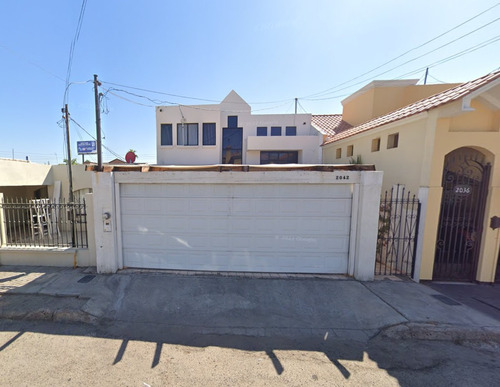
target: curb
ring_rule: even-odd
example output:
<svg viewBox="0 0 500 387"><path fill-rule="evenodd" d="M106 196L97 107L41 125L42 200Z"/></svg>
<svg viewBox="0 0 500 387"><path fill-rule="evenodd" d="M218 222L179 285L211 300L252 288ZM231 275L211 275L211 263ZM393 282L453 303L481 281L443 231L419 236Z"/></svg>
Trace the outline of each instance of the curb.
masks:
<svg viewBox="0 0 500 387"><path fill-rule="evenodd" d="M26 312L27 311L9 311L0 313L0 320L4 319L7 320L16 320L39 321L49 321L67 323L82 323L94 325L98 324L98 319L94 316L79 310L64 309L53 311L46 309L38 309L38 310Z"/></svg>
<svg viewBox="0 0 500 387"><path fill-rule="evenodd" d="M500 327L480 327L462 326L446 324L430 323L418 323L410 322L387 327L381 330L378 336L391 339L402 339L448 341L460 342L465 341L491 341L500 342Z"/></svg>
<svg viewBox="0 0 500 387"><path fill-rule="evenodd" d="M46 321L73 323L98 324L98 318L95 316L83 310L83 308L89 299L85 297L76 297L68 294L60 293L56 295L44 294L11 294L0 294L0 319L15 320Z"/></svg>

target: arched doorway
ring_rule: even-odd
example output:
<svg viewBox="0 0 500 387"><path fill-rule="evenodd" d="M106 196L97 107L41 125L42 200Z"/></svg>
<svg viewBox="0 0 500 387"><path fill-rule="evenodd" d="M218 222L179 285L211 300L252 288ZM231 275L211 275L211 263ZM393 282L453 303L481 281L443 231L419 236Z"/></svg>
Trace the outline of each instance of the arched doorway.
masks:
<svg viewBox="0 0 500 387"><path fill-rule="evenodd" d="M450 152L445 158L442 183L443 191L440 213L440 217L434 264L433 279L439 280L473 281L476 276L479 255L491 165L485 161L485 155L476 149L464 147Z"/></svg>

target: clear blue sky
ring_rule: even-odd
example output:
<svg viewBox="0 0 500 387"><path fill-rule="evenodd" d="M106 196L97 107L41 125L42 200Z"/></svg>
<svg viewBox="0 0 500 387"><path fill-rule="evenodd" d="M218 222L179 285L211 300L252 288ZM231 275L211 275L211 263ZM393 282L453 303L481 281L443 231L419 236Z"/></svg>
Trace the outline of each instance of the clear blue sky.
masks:
<svg viewBox="0 0 500 387"><path fill-rule="evenodd" d="M500 5L423 47L413 49L498 3L493 1L458 2L454 0L413 1L395 0L370 1L362 0L259 0L245 1L87 0L80 34L74 49L68 100L71 117L91 133L95 133L94 97L91 80L96 73L102 81L220 102L233 88L259 113L292 113L294 97L299 97L300 110L316 114L341 113L341 99L375 79L423 78L425 67L431 65L428 83L468 81L500 67L500 40L475 51L438 65L434 63L498 37L500 32ZM70 47L74 37L82 4L82 0L2 1L0 8L0 68L2 75L0 98L0 157L22 159L28 156L35 162L55 164L65 158L63 129L57 123L61 118ZM155 162L155 114L152 101L115 90L115 94L149 106L138 105L108 93L106 101L107 113L102 115L104 144L123 157L130 147L137 151L140 162ZM209 103L201 101L134 90L103 83L103 87L121 89L154 99L183 104ZM91 138L71 122L72 157L76 157L76 141ZM373 72L369 71L408 51L412 51ZM115 157L105 151L104 161ZM310 96L331 88L329 93Z"/></svg>

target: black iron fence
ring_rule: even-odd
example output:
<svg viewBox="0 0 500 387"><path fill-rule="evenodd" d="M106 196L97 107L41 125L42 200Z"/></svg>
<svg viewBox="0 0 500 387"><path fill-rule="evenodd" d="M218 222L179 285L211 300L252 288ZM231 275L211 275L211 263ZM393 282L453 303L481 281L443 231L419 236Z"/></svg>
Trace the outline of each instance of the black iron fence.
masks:
<svg viewBox="0 0 500 387"><path fill-rule="evenodd" d="M404 186L397 185L383 195L381 199L379 221L375 274L378 275L394 275L413 276L415 265L415 259L418 233L420 210L420 204L418 198L405 190Z"/></svg>
<svg viewBox="0 0 500 387"><path fill-rule="evenodd" d="M67 203L63 201L55 203L47 199L40 199L30 200L29 199L4 199L0 204L0 238L3 246L20 247L71 247L88 248L87 229L87 214L85 201Z"/></svg>

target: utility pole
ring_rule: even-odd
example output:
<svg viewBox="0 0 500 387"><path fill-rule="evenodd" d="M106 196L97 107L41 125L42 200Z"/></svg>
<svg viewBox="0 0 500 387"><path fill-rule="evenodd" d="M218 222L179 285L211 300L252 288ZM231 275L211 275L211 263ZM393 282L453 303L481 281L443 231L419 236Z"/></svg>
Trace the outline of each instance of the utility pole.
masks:
<svg viewBox="0 0 500 387"><path fill-rule="evenodd" d="M65 124L66 128L67 150L67 162L68 166L69 184L69 203L73 202L73 185L72 172L71 145L70 141L69 122L69 117L68 106L69 105L65 104L65 108L61 109L64 114Z"/></svg>
<svg viewBox="0 0 500 387"><path fill-rule="evenodd" d="M427 79L429 68L427 67L426 69L424 81L424 85L426 85Z"/></svg>
<svg viewBox="0 0 500 387"><path fill-rule="evenodd" d="M99 95L98 88L101 84L97 79L98 75L94 74L94 86L95 102L96 124L97 151L98 167L98 171L102 171L102 152L101 131L100 105L99 99Z"/></svg>
<svg viewBox="0 0 500 387"><path fill-rule="evenodd" d="M71 149L70 142L69 121L69 117L68 106L69 105L65 104L65 108L61 109L64 114L64 116L66 127L67 149L67 155L68 159L67 159L69 179L69 195L68 199L70 204L73 204L73 189L72 168ZM74 206L69 213L69 218L71 226L71 244L74 248L75 244L75 232L74 215L73 217L74 211Z"/></svg>
<svg viewBox="0 0 500 387"><path fill-rule="evenodd" d="M297 114L297 110L298 98L295 98L295 116Z"/></svg>

